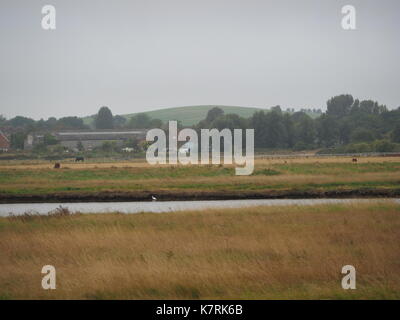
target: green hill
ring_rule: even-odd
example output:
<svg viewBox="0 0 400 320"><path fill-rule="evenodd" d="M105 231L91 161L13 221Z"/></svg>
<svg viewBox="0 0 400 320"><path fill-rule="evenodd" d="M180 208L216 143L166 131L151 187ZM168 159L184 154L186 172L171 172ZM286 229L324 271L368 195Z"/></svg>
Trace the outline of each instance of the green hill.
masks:
<svg viewBox="0 0 400 320"><path fill-rule="evenodd" d="M225 114L236 114L242 117L247 118L251 117L255 112L261 110L268 111L270 108L264 108L232 106L210 105L200 105L196 106L186 106L160 109L144 112L138 112L146 114L153 119L159 119L165 122L172 120L180 121L185 126L191 126L206 118L207 112L214 107L218 107L222 109ZM93 123L94 115L83 118L84 123L91 126ZM306 113L311 117L314 118L319 117L320 113L314 113L308 110ZM128 119L138 113L121 115Z"/></svg>
<svg viewBox="0 0 400 320"><path fill-rule="evenodd" d="M189 106L159 109L151 111L143 112L153 119L159 119L165 122L172 120L180 121L183 125L190 126L196 124L202 120L206 118L207 112L216 105L201 105L199 106ZM247 118L253 115L255 111L263 110L263 109L252 107L224 106L216 106L224 110L225 115L231 113ZM93 122L93 116L83 118L85 124L91 125ZM128 119L138 113L134 113L130 114L122 115Z"/></svg>
<svg viewBox="0 0 400 320"><path fill-rule="evenodd" d="M206 118L206 116L209 110L215 107L215 105L204 105L200 106L190 106L161 109L145 112L150 118L155 119L159 119L165 122L171 120L175 120L179 121L184 125L193 125ZM261 110L260 108L248 107L226 106L216 106L223 110L225 114L233 113L243 117L247 118L253 115L255 111ZM128 118L136 114L127 114L129 115L123 115Z"/></svg>

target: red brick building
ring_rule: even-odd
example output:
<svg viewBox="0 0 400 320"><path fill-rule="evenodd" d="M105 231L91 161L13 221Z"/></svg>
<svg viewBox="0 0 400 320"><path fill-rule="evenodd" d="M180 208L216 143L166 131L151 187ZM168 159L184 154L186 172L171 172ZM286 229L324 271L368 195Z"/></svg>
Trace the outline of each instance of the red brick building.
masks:
<svg viewBox="0 0 400 320"><path fill-rule="evenodd" d="M8 139L3 133L3 132L0 131L0 151L8 151L10 148L10 143Z"/></svg>

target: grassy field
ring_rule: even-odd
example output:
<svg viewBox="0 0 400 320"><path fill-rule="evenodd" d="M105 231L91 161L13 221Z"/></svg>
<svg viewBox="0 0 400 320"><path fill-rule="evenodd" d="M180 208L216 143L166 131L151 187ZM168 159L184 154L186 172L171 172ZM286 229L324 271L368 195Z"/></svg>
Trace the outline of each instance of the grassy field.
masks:
<svg viewBox="0 0 400 320"><path fill-rule="evenodd" d="M350 158L310 158L288 159L260 159L256 160L254 173L250 176L235 176L234 166L151 166L144 162L135 161L131 162L87 163L61 162L61 169L53 169L53 163L40 161L5 161L0 164L0 198L42 195L50 197L57 195L98 195L100 200L107 193L118 196L118 194L137 195L157 194L161 197L189 198L214 196L219 197L226 195L233 197L257 195L266 196L277 194L289 196L293 194L315 195L327 192L356 191L362 193L381 191L395 192L394 196L400 193L400 158L380 157L382 158L360 158L357 164L352 163Z"/></svg>
<svg viewBox="0 0 400 320"><path fill-rule="evenodd" d="M245 209L228 209L157 214L146 213L133 215L115 214L96 214L43 217L0 218L0 298L9 299L215 299L400 299L400 205L393 203L374 202L370 204L360 204L277 207L256 207ZM341 286L341 267L349 264L355 266L357 273L357 290L343 290ZM43 265L53 265L57 271L57 289L46 291L41 288L41 269Z"/></svg>

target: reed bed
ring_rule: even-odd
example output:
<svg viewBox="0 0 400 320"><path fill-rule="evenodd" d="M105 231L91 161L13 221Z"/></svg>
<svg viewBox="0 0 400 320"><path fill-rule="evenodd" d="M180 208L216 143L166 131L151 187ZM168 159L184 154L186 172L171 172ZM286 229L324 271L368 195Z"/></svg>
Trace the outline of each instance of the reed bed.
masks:
<svg viewBox="0 0 400 320"><path fill-rule="evenodd" d="M70 214L64 210L50 216L25 216L0 219L0 298L5 299L368 299L400 299L400 204L376 201L368 204L359 203L307 206L265 207L179 212L164 214ZM343 290L341 286L341 267L349 264L355 266L357 271L357 290ZM57 270L57 290L41 289L41 267L52 264Z"/></svg>

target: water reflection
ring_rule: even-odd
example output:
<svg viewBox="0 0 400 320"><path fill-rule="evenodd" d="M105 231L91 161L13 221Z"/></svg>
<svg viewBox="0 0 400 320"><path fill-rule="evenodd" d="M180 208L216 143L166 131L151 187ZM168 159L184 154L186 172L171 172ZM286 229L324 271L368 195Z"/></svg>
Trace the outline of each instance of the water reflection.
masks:
<svg viewBox="0 0 400 320"><path fill-rule="evenodd" d="M333 204L337 203L364 202L369 202L378 200L383 201L388 201L400 203L400 199L252 199L250 200L223 200L201 201L181 201L127 202L101 202L79 203L44 203L0 204L0 216L8 216L9 214L20 215L28 212L40 214L46 214L57 209L61 206L68 209L72 212L91 213L106 213L110 212L133 213L149 212L158 213L187 210L201 210L215 208L235 208L257 206L263 205L264 206L301 205Z"/></svg>

